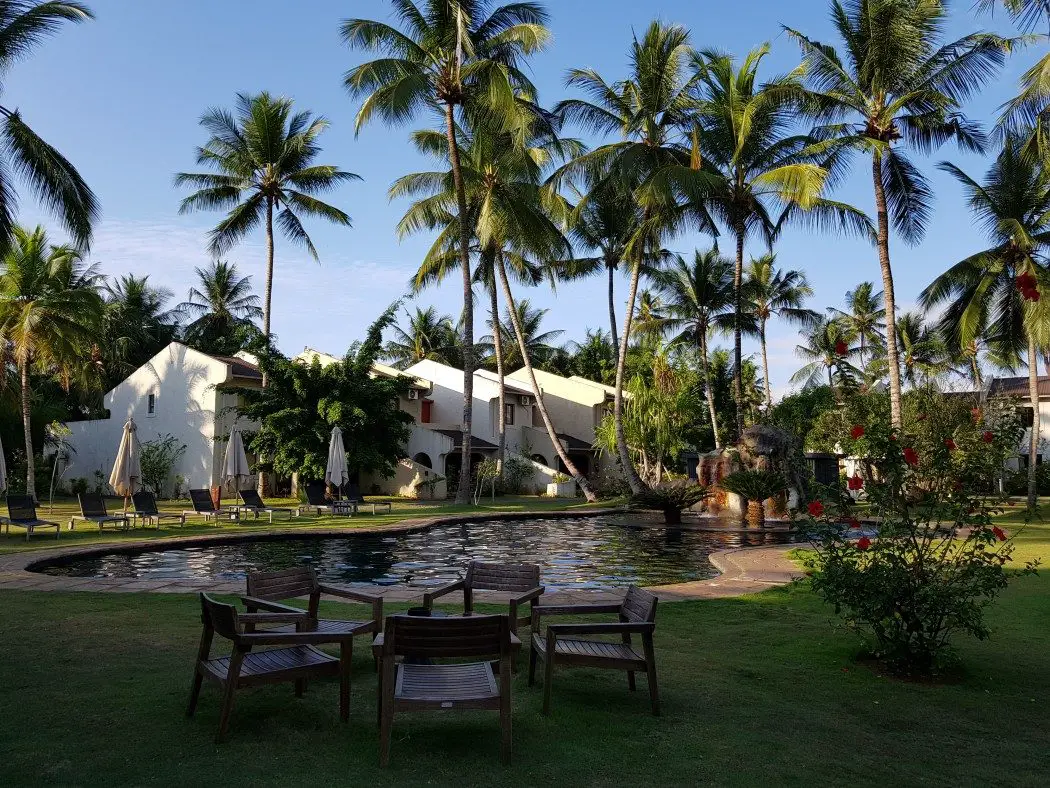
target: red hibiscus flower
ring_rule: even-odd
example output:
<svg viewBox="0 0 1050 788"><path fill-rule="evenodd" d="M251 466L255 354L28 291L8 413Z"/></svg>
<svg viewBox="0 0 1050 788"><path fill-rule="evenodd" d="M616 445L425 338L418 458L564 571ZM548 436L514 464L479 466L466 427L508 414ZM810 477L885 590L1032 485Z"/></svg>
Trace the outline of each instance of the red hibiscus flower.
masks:
<svg viewBox="0 0 1050 788"><path fill-rule="evenodd" d="M857 529L861 528L861 523L855 518L851 518L848 522L850 529Z"/></svg>
<svg viewBox="0 0 1050 788"><path fill-rule="evenodd" d="M869 549L872 543L871 539L866 536L862 536L857 542L857 548L862 551L865 551Z"/></svg>
<svg viewBox="0 0 1050 788"><path fill-rule="evenodd" d="M918 453L911 447L906 447L903 451L904 459L907 464L914 466L918 464L919 460Z"/></svg>
<svg viewBox="0 0 1050 788"><path fill-rule="evenodd" d="M846 354L848 350L847 344L844 341L840 340L836 342L834 350L836 355L842 356Z"/></svg>
<svg viewBox="0 0 1050 788"><path fill-rule="evenodd" d="M995 526L992 530L997 540L1004 541L1008 538L1006 533L1001 527Z"/></svg>
<svg viewBox="0 0 1050 788"><path fill-rule="evenodd" d="M808 504L808 513L813 517L819 517L823 515L824 511L824 505L819 501L813 501Z"/></svg>
<svg viewBox="0 0 1050 788"><path fill-rule="evenodd" d="M989 444L994 442L994 436L993 432L989 431L985 431L982 435L982 439L984 443L989 443Z"/></svg>
<svg viewBox="0 0 1050 788"><path fill-rule="evenodd" d="M955 443L953 439L948 438L944 440L944 444L949 451L953 451L957 448Z"/></svg>
<svg viewBox="0 0 1050 788"><path fill-rule="evenodd" d="M859 475L855 474L849 478L847 484L850 491L862 490L864 483L863 479Z"/></svg>
<svg viewBox="0 0 1050 788"><path fill-rule="evenodd" d="M1039 289L1034 288L1024 290L1022 294L1024 299L1033 302L1038 302L1040 299L1040 294Z"/></svg>
<svg viewBox="0 0 1050 788"><path fill-rule="evenodd" d="M1017 290L1022 292L1034 289L1037 283L1033 274L1029 272L1024 272L1016 277L1015 286Z"/></svg>
<svg viewBox="0 0 1050 788"><path fill-rule="evenodd" d="M853 426L850 432L850 435L852 439L856 440L865 435L865 431L863 426L858 424Z"/></svg>

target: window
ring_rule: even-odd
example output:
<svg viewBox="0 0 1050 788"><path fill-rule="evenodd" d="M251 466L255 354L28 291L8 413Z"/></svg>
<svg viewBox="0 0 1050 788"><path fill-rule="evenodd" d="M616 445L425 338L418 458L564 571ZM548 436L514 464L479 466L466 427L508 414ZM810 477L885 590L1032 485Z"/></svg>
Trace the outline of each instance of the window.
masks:
<svg viewBox="0 0 1050 788"><path fill-rule="evenodd" d="M433 400L422 400L421 417L421 423L431 423L433 415Z"/></svg>
<svg viewBox="0 0 1050 788"><path fill-rule="evenodd" d="M152 416L156 414L156 395L153 393L149 393L147 399L147 415Z"/></svg>
<svg viewBox="0 0 1050 788"><path fill-rule="evenodd" d="M1034 409L1031 407L1023 407L1019 408L1022 426L1027 427L1032 427L1034 420Z"/></svg>
<svg viewBox="0 0 1050 788"><path fill-rule="evenodd" d="M505 420L507 425L514 425L515 421L515 406L509 403L505 405Z"/></svg>

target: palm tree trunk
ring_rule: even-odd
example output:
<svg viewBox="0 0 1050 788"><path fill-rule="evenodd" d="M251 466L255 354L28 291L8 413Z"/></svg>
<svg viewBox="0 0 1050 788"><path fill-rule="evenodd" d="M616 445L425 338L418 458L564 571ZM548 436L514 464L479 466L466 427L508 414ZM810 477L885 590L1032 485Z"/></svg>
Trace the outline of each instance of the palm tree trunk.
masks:
<svg viewBox="0 0 1050 788"><path fill-rule="evenodd" d="M466 224L467 204L455 127L454 106L448 102L445 107L446 131L458 209L460 244L460 264L463 280L463 335L462 342L464 381L464 396L462 434L462 452L460 478L456 499L457 503L464 504L470 502L472 485L471 458L473 382L474 366L473 337L473 296L469 254L470 230Z"/></svg>
<svg viewBox="0 0 1050 788"><path fill-rule="evenodd" d="M705 384L705 391L713 432L715 451L721 451L722 447L718 429L718 422L708 356L706 330L698 333L698 343L703 376Z"/></svg>
<svg viewBox="0 0 1050 788"><path fill-rule="evenodd" d="M506 450L506 407L504 385L505 378L504 361L496 284L494 280L489 283L490 299L490 308L492 316L494 353L496 358L499 392L498 438L497 467L498 476L502 479Z"/></svg>
<svg viewBox="0 0 1050 788"><path fill-rule="evenodd" d="M36 500L35 481L34 450L31 429L30 385L28 359L20 362L21 392L21 399L22 415L27 463L26 484L26 494Z"/></svg>
<svg viewBox="0 0 1050 788"><path fill-rule="evenodd" d="M608 303L611 333L611 339L613 347L619 348L619 339L617 333L617 326L615 302L614 287L614 277L616 266L607 264L608 278Z"/></svg>
<svg viewBox="0 0 1050 788"><path fill-rule="evenodd" d="M588 502L595 502L598 498L587 479L577 468L562 445L545 404L543 395L537 382L531 360L526 345L523 332L510 287L502 255L497 255L496 261L500 282L521 355L536 397L536 406L539 410L551 443L566 469L580 488Z"/></svg>
<svg viewBox="0 0 1050 788"><path fill-rule="evenodd" d="M744 425L742 374L742 328L741 324L742 310L742 288L745 236L746 228L739 223L736 227L736 258L734 276L734 356L733 389L735 404L736 426L736 440L739 441L743 433Z"/></svg>
<svg viewBox="0 0 1050 788"><path fill-rule="evenodd" d="M618 455L625 478L633 494L639 494L646 486L639 477L630 456L623 425L623 390L628 346L641 269L641 254L633 265L629 287L627 307L619 346L614 391L614 422Z"/></svg>
<svg viewBox="0 0 1050 788"><path fill-rule="evenodd" d="M972 366L974 377L975 387L978 391L982 389L982 380L977 356L976 352L972 358Z"/></svg>
<svg viewBox="0 0 1050 788"><path fill-rule="evenodd" d="M760 332L761 348L763 364L763 372L765 380L767 415L772 406L771 397L771 385L767 352L766 330L766 318L760 319Z"/></svg>
<svg viewBox="0 0 1050 788"><path fill-rule="evenodd" d="M900 429L902 425L901 384L895 325L895 302L893 278L889 254L889 224L887 203L882 176L882 158L876 153L873 157L873 180L877 213L877 245L882 275L885 311L886 334L891 420L891 427Z"/></svg>
<svg viewBox="0 0 1050 788"><path fill-rule="evenodd" d="M264 300L263 323L263 334L268 347L270 342L272 289L274 265L273 210L274 206L272 198L267 198L266 228L267 248L267 267ZM268 481L268 475L263 468L263 457L258 457L259 468L257 482L257 493L263 499L269 494ZM261 386L266 387L268 382L266 374L264 370Z"/></svg>
<svg viewBox="0 0 1050 788"><path fill-rule="evenodd" d="M1034 513L1037 506L1037 463L1040 427L1040 412L1038 382L1038 354L1034 334L1029 330L1028 339L1029 397L1032 406L1033 418L1030 434L1028 465L1028 475L1027 506L1030 513Z"/></svg>

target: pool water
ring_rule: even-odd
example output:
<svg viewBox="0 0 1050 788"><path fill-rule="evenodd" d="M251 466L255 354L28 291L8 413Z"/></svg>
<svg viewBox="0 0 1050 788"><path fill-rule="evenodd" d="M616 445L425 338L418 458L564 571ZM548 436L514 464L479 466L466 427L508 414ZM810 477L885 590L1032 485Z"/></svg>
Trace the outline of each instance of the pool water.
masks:
<svg viewBox="0 0 1050 788"><path fill-rule="evenodd" d="M349 534L341 537L283 538L112 554L52 563L35 569L49 575L104 578L240 580L250 571L271 571L307 564L313 565L324 582L336 583L436 585L459 578L470 559L539 563L543 584L552 589L606 589L635 585L650 586L710 578L719 574L708 560L711 553L736 547L790 542L790 534L771 532L752 533L631 526L626 520L610 517L471 522L406 533Z"/></svg>

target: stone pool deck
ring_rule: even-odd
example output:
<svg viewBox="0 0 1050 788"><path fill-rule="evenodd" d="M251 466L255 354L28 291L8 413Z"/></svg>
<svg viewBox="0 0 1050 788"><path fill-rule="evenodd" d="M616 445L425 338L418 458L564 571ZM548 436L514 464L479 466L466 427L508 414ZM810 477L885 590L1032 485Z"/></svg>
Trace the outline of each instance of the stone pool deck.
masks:
<svg viewBox="0 0 1050 788"><path fill-rule="evenodd" d="M226 594L244 593L244 581L221 582L186 578L148 579L66 577L46 575L31 571L31 566L61 558L89 557L106 553L166 549L272 538L335 537L378 532L403 532L482 519L519 519L523 514L515 513L502 516L488 513L484 515L410 519L367 528L326 527L297 530L264 528L250 533L201 535L129 542L96 543L88 546L37 549L0 556L0 589L129 593L193 593L204 591ZM789 556L793 544L729 549L712 554L709 561L722 573L717 578L649 588L667 602L730 597L753 593L790 582L803 574ZM578 604L617 601L622 598L622 591L561 590L543 595L545 601L561 604ZM421 601L426 587L406 585L352 584L348 586L380 595L391 602ZM482 592L476 595L477 602L497 601L507 598L505 594ZM618 513L623 510L591 510L583 516ZM581 516L581 513L561 513L561 516Z"/></svg>

